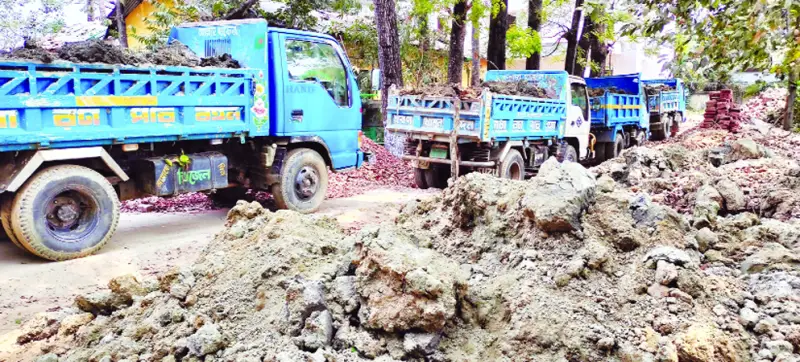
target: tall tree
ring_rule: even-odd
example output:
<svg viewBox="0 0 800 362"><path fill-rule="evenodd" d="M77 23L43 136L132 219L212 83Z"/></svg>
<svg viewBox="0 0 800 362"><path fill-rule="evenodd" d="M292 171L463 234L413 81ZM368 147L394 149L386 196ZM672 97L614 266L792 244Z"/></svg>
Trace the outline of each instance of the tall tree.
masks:
<svg viewBox="0 0 800 362"><path fill-rule="evenodd" d="M395 0L373 0L375 15L375 19L378 36L378 58L380 71L381 85L380 83L381 93L383 122L386 123L386 109L388 102L388 91L391 86L395 85L399 87L403 87L402 70L402 65L400 55L400 43L397 25L397 18L395 4Z"/></svg>
<svg viewBox="0 0 800 362"><path fill-rule="evenodd" d="M471 87L480 87L480 77L481 73L480 62L480 28L473 23L471 37L472 59Z"/></svg>
<svg viewBox="0 0 800 362"><path fill-rule="evenodd" d="M567 47L565 61L565 70L570 74L576 74L575 63L576 65L578 43L581 32L580 26L583 15L583 8L584 0L575 0L575 8L573 14L570 30L568 32L565 36L567 39Z"/></svg>
<svg viewBox="0 0 800 362"><path fill-rule="evenodd" d="M638 3L637 14L638 21L627 25L626 33L649 37L674 44L676 55L675 63L677 67L688 68L704 73L725 71L730 72L754 69L769 71L789 82L790 100L795 101L797 90L797 78L800 68L800 1L726 0L671 0L666 3L661 0L643 0ZM788 107L783 127L788 130L794 126L794 108Z"/></svg>
<svg viewBox="0 0 800 362"><path fill-rule="evenodd" d="M125 20L124 7L124 0L116 0L115 9L115 18L117 30L119 35L119 39L120 45L124 48L128 47L127 33L127 29Z"/></svg>
<svg viewBox="0 0 800 362"><path fill-rule="evenodd" d="M574 75L583 76L585 75L585 70L587 67L592 68L589 57L590 57L591 45L590 37L594 30L595 23L590 16L585 16L580 38L578 43L574 68Z"/></svg>
<svg viewBox="0 0 800 362"><path fill-rule="evenodd" d="M591 76L594 77L602 76L606 75L607 68L608 46L602 38L600 34L604 33L607 25L600 22L593 22L592 29L589 33L588 37L589 41L590 54L589 59L591 63Z"/></svg>
<svg viewBox="0 0 800 362"><path fill-rule="evenodd" d="M464 60L464 44L466 32L466 27L467 5L465 0L458 0L453 7L449 55L447 83L460 85L462 82L462 76Z"/></svg>
<svg viewBox="0 0 800 362"><path fill-rule="evenodd" d="M537 33L541 31L542 18L543 2L542 0L528 0L528 27ZM537 70L541 68L541 51L537 51L530 55L526 60L526 70Z"/></svg>
<svg viewBox="0 0 800 362"><path fill-rule="evenodd" d="M509 28L508 19L508 0L502 0L494 4L491 14L487 52L488 69L493 70L503 70L506 66L506 34Z"/></svg>

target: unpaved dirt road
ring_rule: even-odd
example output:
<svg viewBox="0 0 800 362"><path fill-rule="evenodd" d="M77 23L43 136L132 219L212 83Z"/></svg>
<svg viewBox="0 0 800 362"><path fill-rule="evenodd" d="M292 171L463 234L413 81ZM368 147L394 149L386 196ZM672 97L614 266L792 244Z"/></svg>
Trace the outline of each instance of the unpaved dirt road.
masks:
<svg viewBox="0 0 800 362"><path fill-rule="evenodd" d="M172 267L189 263L195 259L210 240L224 226L227 210L215 210L200 213L154 214L123 214L119 229L108 245L95 255L80 259L57 263L44 261L22 251L6 240L0 241L0 361L4 360L1 352L12 346L16 337L15 330L19 324L35 314L60 305L69 305L76 295L94 291L105 286L109 279L123 274L146 275L160 273ZM434 192L412 189L403 191L391 190L375 190L362 195L326 201L318 213L335 217L347 229L360 228L361 224L388 220L397 214L400 204L417 198L430 197Z"/></svg>

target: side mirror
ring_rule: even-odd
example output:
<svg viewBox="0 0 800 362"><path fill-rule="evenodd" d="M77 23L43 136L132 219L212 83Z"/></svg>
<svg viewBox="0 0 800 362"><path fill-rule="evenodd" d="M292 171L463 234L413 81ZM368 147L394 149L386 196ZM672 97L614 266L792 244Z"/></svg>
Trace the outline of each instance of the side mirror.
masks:
<svg viewBox="0 0 800 362"><path fill-rule="evenodd" d="M371 80L372 90L375 91L381 89L380 84L380 80L381 78L379 69L376 69L371 71Z"/></svg>

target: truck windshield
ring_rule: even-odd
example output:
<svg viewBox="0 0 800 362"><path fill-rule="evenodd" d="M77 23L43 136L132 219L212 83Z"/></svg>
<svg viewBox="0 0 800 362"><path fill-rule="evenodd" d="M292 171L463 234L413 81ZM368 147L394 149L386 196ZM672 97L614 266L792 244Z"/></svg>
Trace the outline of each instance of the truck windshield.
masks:
<svg viewBox="0 0 800 362"><path fill-rule="evenodd" d="M328 93L336 104L343 107L350 105L349 92L346 72L343 63L331 44L292 39L286 39L286 48L287 67L289 79L293 81L310 81L319 83Z"/></svg>

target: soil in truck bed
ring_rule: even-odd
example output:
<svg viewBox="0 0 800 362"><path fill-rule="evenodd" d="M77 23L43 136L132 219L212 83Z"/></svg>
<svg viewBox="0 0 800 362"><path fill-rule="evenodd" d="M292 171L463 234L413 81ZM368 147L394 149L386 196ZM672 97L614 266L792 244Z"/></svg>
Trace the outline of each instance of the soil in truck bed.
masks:
<svg viewBox="0 0 800 362"><path fill-rule="evenodd" d="M541 88L536 85L526 81L512 82L491 81L483 83L481 88L463 88L457 85L445 84L426 85L418 88L408 88L400 90L400 95L413 95L427 97L438 97L451 98L457 96L463 100L471 100L480 98L483 91L487 89L494 93L506 95L520 96L551 99L558 98L555 90L549 90Z"/></svg>
<svg viewBox="0 0 800 362"><path fill-rule="evenodd" d="M62 60L77 63L90 63L115 64L135 66L154 65L172 66L234 68L241 68L241 65L228 54L207 58L200 58L185 45L175 40L168 45L162 45L151 51L140 52L127 49L99 40L92 40L82 42L67 44L58 49L52 50L45 49L33 44L28 44L24 47L4 54L0 54L0 59L19 60L31 60L46 63Z"/></svg>

